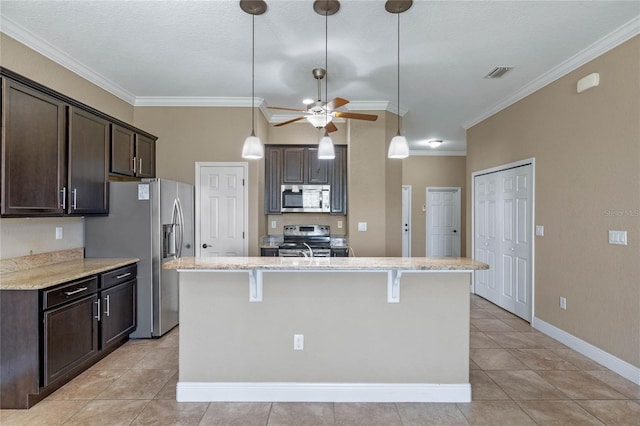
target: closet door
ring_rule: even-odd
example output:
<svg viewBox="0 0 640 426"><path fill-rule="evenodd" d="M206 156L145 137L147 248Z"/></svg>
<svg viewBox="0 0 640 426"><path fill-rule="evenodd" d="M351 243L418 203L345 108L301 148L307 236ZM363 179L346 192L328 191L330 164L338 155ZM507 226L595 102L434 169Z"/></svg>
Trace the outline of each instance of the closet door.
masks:
<svg viewBox="0 0 640 426"><path fill-rule="evenodd" d="M481 296L528 321L531 321L532 303L532 220L533 216L532 203L533 192L532 165L526 165L475 177L474 187L475 193L475 215L474 219L476 259L489 264L491 269L476 274L476 293Z"/></svg>

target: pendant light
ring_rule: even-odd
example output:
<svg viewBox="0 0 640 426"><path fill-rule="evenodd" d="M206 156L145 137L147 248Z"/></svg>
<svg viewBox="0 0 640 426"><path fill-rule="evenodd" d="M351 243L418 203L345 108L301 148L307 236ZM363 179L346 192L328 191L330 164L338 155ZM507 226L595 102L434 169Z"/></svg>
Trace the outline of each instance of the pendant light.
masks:
<svg viewBox="0 0 640 426"><path fill-rule="evenodd" d="M325 70L327 74L325 82L325 102L328 102L328 16L337 12L340 6L338 1L322 0L316 0L314 3L314 10L319 14L324 14L325 18ZM324 134L319 143L318 150L318 159L335 159L335 152L333 142L326 128ZM332 120L328 115L328 110L325 104L324 112L325 110L325 126Z"/></svg>
<svg viewBox="0 0 640 426"><path fill-rule="evenodd" d="M242 152L242 158L249 159L261 159L264 155L264 147L261 141L255 134L255 61L255 16L260 15L266 12L267 8L266 2L262 0L241 0L240 5L241 9L252 16L252 102L251 109L252 113L251 120L251 134L246 139L243 145Z"/></svg>
<svg viewBox="0 0 640 426"><path fill-rule="evenodd" d="M390 143L388 154L388 158L399 159L405 158L409 156L409 146L405 137L401 135L400 128L400 14L411 8L413 1L411 0L403 0L399 1L387 0L385 6L387 12L397 14L397 90L397 97L398 101L397 106L397 135L393 137Z"/></svg>

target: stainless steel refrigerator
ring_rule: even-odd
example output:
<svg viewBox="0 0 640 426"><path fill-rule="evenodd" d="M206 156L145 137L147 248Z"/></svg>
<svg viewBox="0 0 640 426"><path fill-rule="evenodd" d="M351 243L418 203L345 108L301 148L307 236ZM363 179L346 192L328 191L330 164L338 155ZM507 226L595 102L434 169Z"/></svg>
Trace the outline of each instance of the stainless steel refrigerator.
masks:
<svg viewBox="0 0 640 426"><path fill-rule="evenodd" d="M109 215L104 217L86 216L85 221L85 257L135 257L140 259L138 266L137 299L137 327L130 337L135 338L160 337L178 324L179 289L177 271L162 269L162 263L178 257L194 255L194 185L162 179L146 179L139 182L109 182Z"/></svg>

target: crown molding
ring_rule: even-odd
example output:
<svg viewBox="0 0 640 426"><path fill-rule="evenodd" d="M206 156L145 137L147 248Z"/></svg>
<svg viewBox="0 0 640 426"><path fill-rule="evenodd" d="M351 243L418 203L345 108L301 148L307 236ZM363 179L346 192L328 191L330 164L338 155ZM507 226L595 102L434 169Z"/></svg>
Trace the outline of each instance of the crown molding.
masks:
<svg viewBox="0 0 640 426"><path fill-rule="evenodd" d="M136 98L134 94L128 91L117 84L76 60L65 52L57 48L45 40L20 26L5 16L0 15L0 31L44 56L66 68L101 88L107 91L128 103L133 105Z"/></svg>
<svg viewBox="0 0 640 426"><path fill-rule="evenodd" d="M486 111L473 119L466 122L462 123L463 129L467 130L520 100L571 72L583 65L612 49L616 47L640 33L640 15L589 46L523 87L510 96L502 100Z"/></svg>
<svg viewBox="0 0 640 426"><path fill-rule="evenodd" d="M210 97L196 96L192 97L176 96L139 96L136 97L134 106L172 107L178 106L193 107L250 107L254 106L259 107L264 103L264 99L256 97L253 104L251 97Z"/></svg>
<svg viewBox="0 0 640 426"><path fill-rule="evenodd" d="M410 150L410 156L467 156L466 150L458 151L441 151L435 150L429 149L431 150Z"/></svg>
<svg viewBox="0 0 640 426"><path fill-rule="evenodd" d="M343 107L349 111L387 111L396 114L398 111L398 107L395 103L387 101L349 101L351 102ZM400 107L400 115L403 116L408 112L408 109Z"/></svg>

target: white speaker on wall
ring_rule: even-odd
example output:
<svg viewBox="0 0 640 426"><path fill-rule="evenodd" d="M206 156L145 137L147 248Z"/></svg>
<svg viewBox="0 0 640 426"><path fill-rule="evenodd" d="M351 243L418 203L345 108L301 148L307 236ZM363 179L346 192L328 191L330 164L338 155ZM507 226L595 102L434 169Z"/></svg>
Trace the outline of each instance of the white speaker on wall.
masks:
<svg viewBox="0 0 640 426"><path fill-rule="evenodd" d="M591 88L599 85L600 78L599 77L599 73L592 73L581 79L577 82L577 93L581 93Z"/></svg>

